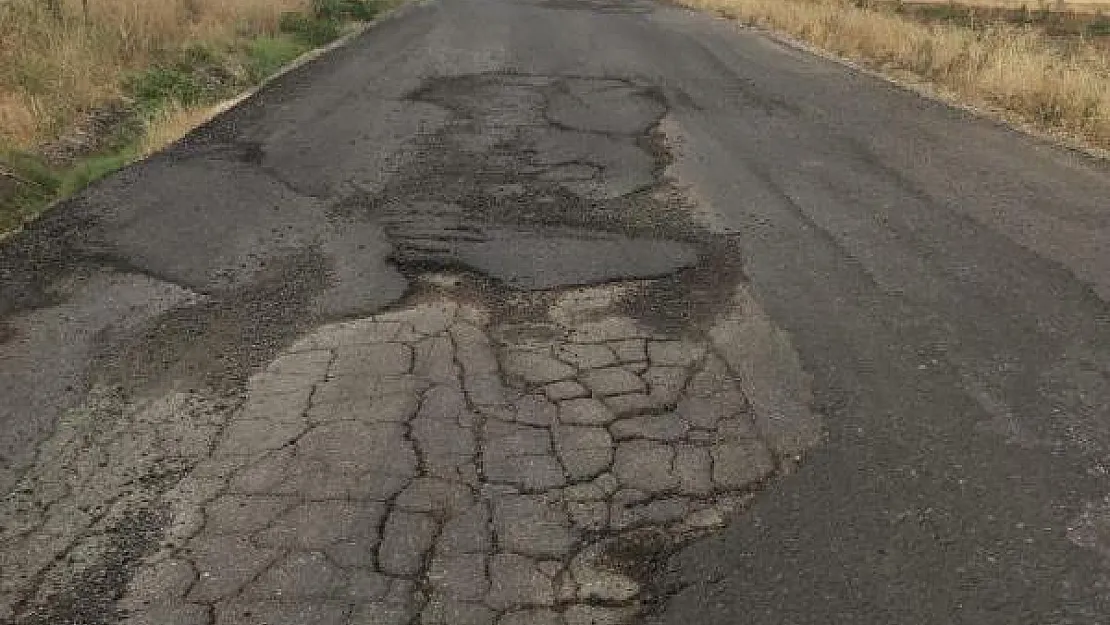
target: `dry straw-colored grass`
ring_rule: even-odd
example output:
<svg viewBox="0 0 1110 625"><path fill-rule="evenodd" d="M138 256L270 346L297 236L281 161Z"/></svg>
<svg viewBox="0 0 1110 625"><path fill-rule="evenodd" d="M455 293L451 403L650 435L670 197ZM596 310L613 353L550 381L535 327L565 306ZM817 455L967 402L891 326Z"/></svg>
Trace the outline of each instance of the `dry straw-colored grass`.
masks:
<svg viewBox="0 0 1110 625"><path fill-rule="evenodd" d="M840 56L863 62L874 68L904 71L940 87L965 103L1004 110L1012 116L1049 131L1061 132L1097 148L1110 148L1110 61L1103 50L1080 41L1066 48L1034 30L1000 25L974 30L965 27L916 23L889 9L871 8L840 0L678 0L688 6L713 11L740 21L785 33Z"/></svg>
<svg viewBox="0 0 1110 625"><path fill-rule="evenodd" d="M149 120L146 131L139 144L138 154L143 157L149 156L185 136L190 131L206 122L223 110L224 106L193 107L184 107L174 106L157 113L153 119Z"/></svg>
<svg viewBox="0 0 1110 625"><path fill-rule="evenodd" d="M276 33L282 12L305 10L308 0L87 0L87 12L79 0L0 0L0 147L27 148L62 131L82 112L119 96L123 77L129 72L144 68L166 53L191 42L230 42L238 38Z"/></svg>

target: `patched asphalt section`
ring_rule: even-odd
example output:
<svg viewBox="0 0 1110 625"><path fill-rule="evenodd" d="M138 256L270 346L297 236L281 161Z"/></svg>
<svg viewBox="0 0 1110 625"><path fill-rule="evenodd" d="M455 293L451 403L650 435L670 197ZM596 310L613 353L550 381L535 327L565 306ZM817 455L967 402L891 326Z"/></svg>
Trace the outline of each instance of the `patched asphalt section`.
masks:
<svg viewBox="0 0 1110 625"><path fill-rule="evenodd" d="M421 139L424 157L413 163L377 195L347 198L341 210L380 220L395 248L392 258L403 267L467 267L514 289L536 290L669 275L698 261L699 249L684 239L690 228L681 205L654 196L664 185L665 152L656 146L656 127L668 109L659 89L626 80L500 73L431 80L409 96L410 101L436 104L451 114L441 130Z"/></svg>
<svg viewBox="0 0 1110 625"><path fill-rule="evenodd" d="M77 572L75 576L62 581L54 580L52 588L37 599L37 605L22 615L19 621L20 625L56 625L60 623L79 622L83 625L111 625L119 622L120 614L116 606L120 589L126 586L134 574L142 557L154 551L161 539L168 516L163 512L149 509L134 509L105 531L106 543L94 556L94 561L83 561L80 554L66 554L66 559Z"/></svg>
<svg viewBox="0 0 1110 625"><path fill-rule="evenodd" d="M762 443L759 419L709 337L683 338L655 331L616 309L627 283L509 295L534 307L527 316L495 316L463 276L445 273L423 275L420 297L381 315L324 325L300 339L249 379L241 407L229 413L201 411L177 394L140 408L133 418L140 431L160 432L174 421L191 420L213 436L179 448L187 471L163 500L171 514L163 540L143 559L116 605L126 625L150 623L266 625L283 622L395 625L537 625L629 625L660 594L654 582L668 554L692 537L713 531L776 474L775 449ZM56 602L64 608L90 589L81 578L76 589ZM75 484L70 498L88 499L88 487ZM108 465L133 462L108 450ZM501 293L489 292L498 308L506 305ZM64 578L67 566L46 569Z"/></svg>
<svg viewBox="0 0 1110 625"><path fill-rule="evenodd" d="M589 231L694 246L699 260L662 279L689 290L700 305L671 289L653 292L652 279L619 285L655 328L757 301L767 314L726 319L718 331L756 326L761 339L734 346L732 356L790 356L770 320L789 331L797 359L813 375L817 406L828 416L829 441L786 478L769 483L728 531L682 550L670 563L657 623L1103 623L1109 613L1104 540L1109 388L1106 295L1110 293L1105 169L750 33L738 34L732 24L665 6L564 0L460 0L412 5L401 18L294 72L168 152L91 189L0 249L0 391L5 450L32 450L61 461L44 464L32 489L5 506L3 544L29 530L51 538L0 564L0 601L13 601L12 571L65 568L52 549L81 540L72 528L108 525L157 493L142 477L180 470L222 436L221 421L244 399L237 391L215 403L202 388L165 405L130 405L116 393L95 410L83 410L88 364L100 352L147 333L153 320L176 308L185 320L165 336L207 344L180 309L208 318L204 301L234 308L263 267L285 268L280 259L315 258L300 278L306 299L293 298L292 328L327 312L374 306L432 268L509 296L492 322L539 309L527 270L506 274L520 290L475 272L481 253L463 255L459 239L485 237L488 228ZM482 116L455 102L453 90L505 91L545 103L550 84L581 77L646 93L619 102L654 111L652 90L668 110L655 132L604 149L658 167L662 145L676 155L674 171L695 215L729 238L725 259L654 207L682 208L682 202L642 203L667 189L633 191L622 198L579 199L601 175L600 162L554 161L545 203L514 199L532 184L474 193L483 209L454 192L435 214L477 215L479 236L464 231L409 249L391 239L385 190ZM810 433L791 410L759 414L782 397L768 385L777 366L744 380L756 421L774 433L782 450ZM238 331L251 324L250 305L215 324L263 347L231 359L254 372L289 340L280 329ZM162 495L178 521L166 534L186 533L204 523L194 511L223 476L185 481ZM179 165L194 181L150 196L139 214L126 200ZM98 500L133 481L106 514L60 504L77 492ZM524 138L541 151L569 149L563 132L536 132ZM744 275L747 293L712 295L716 275ZM255 188L278 209L269 213L239 206ZM5 460L2 483L26 470L30 454ZM511 331L522 340L545 336L545 329L520 324ZM243 172L244 189L208 177ZM220 371L197 350L195 370ZM555 103L556 124L579 122ZM180 236L159 232L158 219L183 229ZM118 241L110 230L125 227L136 240ZM552 387L561 396L579 392L572 383ZM611 178L627 189L643 176ZM657 563L654 550L628 552Z"/></svg>
<svg viewBox="0 0 1110 625"><path fill-rule="evenodd" d="M8 342L43 355L61 354L49 341L27 342L54 308L72 306L90 274L166 290L162 305L113 310L76 343L61 335L73 365L54 381L64 388L43 399L42 390L26 386L7 419L19 421L27 406L79 408L84 392L111 388L91 411L104 433L142 415L144 397L199 396L228 411L242 392L249 373L321 321L370 314L399 300L421 274L442 269L472 273L487 289L494 310L522 303L513 292L533 293L525 309L538 309L568 286L632 282L622 309L658 326L685 333L727 305L728 289L711 289L727 242L692 223L685 201L662 176L670 159L658 126L669 107L661 89L639 80L570 75L478 74L428 80L404 98L438 129L401 142L397 169L373 192L320 193L310 182L281 175L290 168L270 157L286 147L256 139L259 101L282 102L304 77L303 71L205 127L166 152L93 186L8 243L4 252ZM15 600L18 622L35 625L57 619L110 624L119 616L111 607L158 533L153 515L142 532L120 517L117 530L72 528L91 562L50 566L36 592ZM9 480L35 459L33 442L50 433L42 428L13 439ZM26 492L17 504L48 522L63 500L49 493ZM206 423L187 442L192 450L218 433L203 417L173 410L158 417ZM138 502L159 501L168 486L138 479L128 494ZM114 457L106 471L164 470ZM67 441L63 457L81 466L82 444L97 446L91 442ZM102 532L119 534L127 549L100 544ZM156 462L176 444L171 437L157 444ZM667 310L651 312L635 302L669 302ZM170 455L165 461L187 470L190 460ZM34 481L42 483L44 466L40 448ZM699 284L705 291L696 304L690 295Z"/></svg>

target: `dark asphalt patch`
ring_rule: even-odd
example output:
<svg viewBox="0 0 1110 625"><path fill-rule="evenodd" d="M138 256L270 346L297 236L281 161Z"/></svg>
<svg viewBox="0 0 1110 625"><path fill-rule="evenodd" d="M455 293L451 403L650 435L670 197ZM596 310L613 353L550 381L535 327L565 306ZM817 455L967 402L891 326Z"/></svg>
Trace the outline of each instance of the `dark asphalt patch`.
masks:
<svg viewBox="0 0 1110 625"><path fill-rule="evenodd" d="M437 134L422 138L421 157L376 196L349 198L343 210L380 220L395 248L392 259L400 265L466 266L518 290L539 290L663 276L696 264L698 253L676 215L685 214L681 205L658 198L666 156L657 146L655 129L668 108L659 89L621 79L503 74L488 74L434 79L410 95L410 100L442 106L452 117Z"/></svg>
<svg viewBox="0 0 1110 625"><path fill-rule="evenodd" d="M727 301L709 297L713 280L738 276L719 255L723 243L691 223L689 208L663 175L670 158L657 127L669 108L660 88L623 79L541 75L484 74L432 80L410 95L410 101L447 110L449 120L433 133L418 135L407 151L412 158L378 192L330 198L309 195L274 172L266 144L238 134L225 122L218 122L165 153L92 187L0 253L16 261L3 270L4 313L66 301L65 277L78 270L104 267L178 286L195 297L138 324L110 325L95 335L96 353L89 364L86 383L115 387L122 400L181 389L233 399L251 371L312 326L332 319L370 315L421 291L421 274L442 269L462 275L496 315L525 319L564 288L636 280L655 280L624 306L649 321L703 319ZM29 625L51 622L112 622L111 603L162 520L150 516L151 528L122 531L120 544L105 551L87 572L67 581L73 590L50 598L51 607L26 605Z"/></svg>
<svg viewBox="0 0 1110 625"><path fill-rule="evenodd" d="M611 0L544 0L539 6L550 9L612 14L639 14L650 13L654 11L654 7L647 3L642 2Z"/></svg>
<svg viewBox="0 0 1110 625"><path fill-rule="evenodd" d="M622 298L621 309L627 314L663 332L682 335L708 326L722 312L732 304L732 286L745 280L737 242L725 237L705 237L700 240L700 255L696 263L664 277L639 285Z"/></svg>
<svg viewBox="0 0 1110 625"><path fill-rule="evenodd" d="M129 394L169 391L171 383L177 389L203 388L218 392L227 392L242 387L251 369L268 361L283 347L312 326L311 304L328 286L329 269L325 257L310 248L269 265L246 286L225 291L190 306L174 308L151 320L140 332L125 337L101 336L99 357L91 368L96 373L93 382L121 388Z"/></svg>
<svg viewBox="0 0 1110 625"><path fill-rule="evenodd" d="M112 625L119 622L120 615L114 604L122 596L142 557L156 549L162 535L162 528L168 520L168 514L158 510L145 508L127 512L116 524L106 530L107 546L96 563L82 568L80 573L68 582L68 587L46 598L16 621L12 625L58 625L64 623L87 625Z"/></svg>

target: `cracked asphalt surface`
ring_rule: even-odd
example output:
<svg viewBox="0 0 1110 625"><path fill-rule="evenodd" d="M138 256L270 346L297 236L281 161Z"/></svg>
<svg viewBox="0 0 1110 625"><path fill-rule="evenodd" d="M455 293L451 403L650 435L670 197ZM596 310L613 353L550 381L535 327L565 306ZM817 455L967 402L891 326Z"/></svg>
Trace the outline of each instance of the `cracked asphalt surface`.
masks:
<svg viewBox="0 0 1110 625"><path fill-rule="evenodd" d="M653 2L597 0L456 0L410 4L349 44L286 75L162 154L96 184L0 248L0 623L37 624L614 625L632 623L857 623L1092 624L1110 621L1110 254L1107 168L717 20Z"/></svg>

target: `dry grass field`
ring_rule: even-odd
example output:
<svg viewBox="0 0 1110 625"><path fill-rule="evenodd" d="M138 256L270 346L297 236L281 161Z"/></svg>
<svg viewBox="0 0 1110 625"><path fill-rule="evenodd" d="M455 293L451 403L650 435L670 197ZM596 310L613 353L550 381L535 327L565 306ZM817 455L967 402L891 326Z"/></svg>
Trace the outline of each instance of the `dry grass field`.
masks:
<svg viewBox="0 0 1110 625"><path fill-rule="evenodd" d="M54 200L72 194L93 180L170 143L207 119L222 101L241 93L302 53L336 38L348 24L369 19L384 5L377 0L0 0L0 237L16 229Z"/></svg>
<svg viewBox="0 0 1110 625"><path fill-rule="evenodd" d="M6 0L0 11L0 143L24 149L61 132L78 116L122 95L126 75L153 66L190 43L203 42L210 46L228 46L241 39L278 34L280 16L285 12L307 10L309 0L88 0L85 6L78 0Z"/></svg>
<svg viewBox="0 0 1110 625"><path fill-rule="evenodd" d="M1055 12L1095 13L1102 11L1110 10L1110 0L1085 0L1081 2L1074 2L1067 0L969 0L958 4L982 8L1002 8L1019 9L1023 6L1030 10L1046 9ZM914 0L914 4L921 4L944 5L952 4L952 0Z"/></svg>
<svg viewBox="0 0 1110 625"><path fill-rule="evenodd" d="M685 5L715 12L748 24L782 32L820 48L878 70L934 85L943 93L965 104L998 111L1013 120L1093 148L1110 148L1110 55L1106 44L1110 31L1110 21L1097 14L1061 13L1043 5L1020 8L974 7L943 3L916 4L876 0L678 0Z"/></svg>

